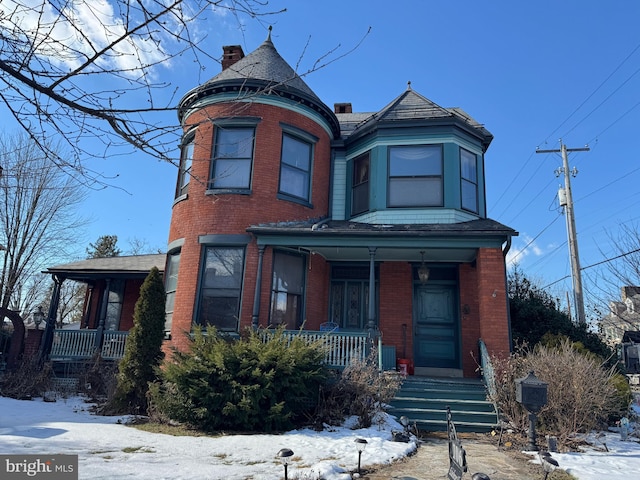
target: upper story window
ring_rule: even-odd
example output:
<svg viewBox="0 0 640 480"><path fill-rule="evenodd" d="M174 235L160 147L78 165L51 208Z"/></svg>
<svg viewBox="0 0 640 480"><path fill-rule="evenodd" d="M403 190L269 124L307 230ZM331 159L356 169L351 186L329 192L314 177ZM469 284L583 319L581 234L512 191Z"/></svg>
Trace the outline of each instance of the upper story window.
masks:
<svg viewBox="0 0 640 480"><path fill-rule="evenodd" d="M237 189L248 190L250 186L254 147L255 127L251 126L236 127L216 125L215 132L215 141L212 164L210 186L215 189Z"/></svg>
<svg viewBox="0 0 640 480"><path fill-rule="evenodd" d="M305 258L299 255L275 251L274 255L270 321L270 325L282 325L289 329L298 329L302 325L303 311L303 296L305 284Z"/></svg>
<svg viewBox="0 0 640 480"><path fill-rule="evenodd" d="M370 161L369 154L367 153L354 159L353 164L352 195L351 212L352 216L369 210L369 183Z"/></svg>
<svg viewBox="0 0 640 480"><path fill-rule="evenodd" d="M420 146L405 146L389 147L389 182L388 207L410 207L443 206L443 173L442 149L441 145L422 145Z"/></svg>
<svg viewBox="0 0 640 480"><path fill-rule="evenodd" d="M125 281L121 279L111 279L108 285L108 296L106 310L106 314L104 326L105 330L117 330L119 329L125 290Z"/></svg>
<svg viewBox="0 0 640 480"><path fill-rule="evenodd" d="M478 186L477 163L477 159L476 155L466 150L461 148L460 153L461 189L461 205L463 209L476 213L478 213Z"/></svg>
<svg viewBox="0 0 640 480"><path fill-rule="evenodd" d="M317 138L294 127L282 125L283 130L279 193L295 200L310 203L311 180L313 145L317 140Z"/></svg>
<svg viewBox="0 0 640 480"><path fill-rule="evenodd" d="M198 308L196 319L197 324L202 326L213 325L220 331L227 331L236 332L238 329L245 249L244 247L222 246L205 246L204 255L199 293Z"/></svg>
<svg viewBox="0 0 640 480"><path fill-rule="evenodd" d="M182 196L187 194L188 186L190 182L194 148L195 131L190 131L184 138L181 148L181 154L177 187L176 192L176 197Z"/></svg>

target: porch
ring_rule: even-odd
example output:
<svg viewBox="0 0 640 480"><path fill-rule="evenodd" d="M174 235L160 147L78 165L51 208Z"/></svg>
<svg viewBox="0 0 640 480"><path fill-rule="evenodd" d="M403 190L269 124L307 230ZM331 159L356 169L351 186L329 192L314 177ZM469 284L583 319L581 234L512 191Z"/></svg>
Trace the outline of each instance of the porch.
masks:
<svg viewBox="0 0 640 480"><path fill-rule="evenodd" d="M120 360L124 355L128 335L128 331L102 331L102 342L99 341L99 330L95 329L65 330L55 329L50 357L51 362L75 362L89 359L98 352L103 359L115 361ZM325 356L324 363L328 366L334 368L345 368L352 359L364 359L366 355L368 336L367 332L307 331L299 331L285 331L285 335L291 338L298 336L309 342L320 342L325 348Z"/></svg>

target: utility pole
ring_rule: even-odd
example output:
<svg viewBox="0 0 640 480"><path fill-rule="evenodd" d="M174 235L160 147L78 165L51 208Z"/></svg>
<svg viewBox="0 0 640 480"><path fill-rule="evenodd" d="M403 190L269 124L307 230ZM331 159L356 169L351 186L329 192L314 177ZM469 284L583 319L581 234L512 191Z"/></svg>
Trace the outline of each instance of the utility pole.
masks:
<svg viewBox="0 0 640 480"><path fill-rule="evenodd" d="M586 323L579 256L573 204L571 189L570 177L578 175L577 169L569 170L567 153L577 151L589 151L589 147L577 148L567 148L560 139L561 148L558 150L536 150L536 153L561 153L563 161L563 168L556 171L557 174L564 173L565 187L559 191L560 205L565 207L569 249L572 271L572 275L576 316L578 323L582 325Z"/></svg>

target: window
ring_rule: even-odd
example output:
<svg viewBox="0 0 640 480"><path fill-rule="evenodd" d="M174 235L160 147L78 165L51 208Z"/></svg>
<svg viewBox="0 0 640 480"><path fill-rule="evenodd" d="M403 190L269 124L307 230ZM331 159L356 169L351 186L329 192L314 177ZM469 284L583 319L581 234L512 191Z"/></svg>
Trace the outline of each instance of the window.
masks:
<svg viewBox="0 0 640 480"><path fill-rule="evenodd" d="M167 263L165 275L165 286L166 298L165 311L166 315L165 320L165 331L170 333L172 324L172 318L177 287L178 272L181 253L180 249L169 253Z"/></svg>
<svg viewBox="0 0 640 480"><path fill-rule="evenodd" d="M282 141L282 152L280 174L280 183L279 192L288 196L291 196L309 202L310 197L311 160L312 148L311 144L297 137L284 133Z"/></svg>
<svg viewBox="0 0 640 480"><path fill-rule="evenodd" d="M109 293L108 294L105 322L105 330L118 330L119 328L124 296L125 284L124 280L116 279L112 279L108 284Z"/></svg>
<svg viewBox="0 0 640 480"><path fill-rule="evenodd" d="M283 325L288 329L298 329L302 324L303 298L305 275L305 260L302 256L275 251L274 256L270 321L271 325Z"/></svg>
<svg viewBox="0 0 640 480"><path fill-rule="evenodd" d="M366 328L368 320L369 292L369 266L357 266L333 266L332 273L330 299L330 312L329 321L338 324L343 330L361 330ZM375 269L376 287L375 295L376 301L376 312L375 317L377 318L379 292L378 283L379 271L377 265Z"/></svg>
<svg viewBox="0 0 640 480"><path fill-rule="evenodd" d="M461 204L462 208L476 213L478 212L478 191L477 168L477 160L476 155L464 149L460 149L461 173Z"/></svg>
<svg viewBox="0 0 640 480"><path fill-rule="evenodd" d="M244 257L244 248L232 247L206 246L204 254L204 263L201 282L197 324L204 326L210 325L215 327L220 331L238 331L238 326Z"/></svg>
<svg viewBox="0 0 640 480"><path fill-rule="evenodd" d="M181 148L181 155L178 182L176 193L176 197L182 196L187 194L188 186L190 182L194 148L195 133L192 132L186 136Z"/></svg>
<svg viewBox="0 0 640 480"><path fill-rule="evenodd" d="M396 207L443 206L442 149L440 145L427 145L425 146L406 146L389 148L389 185L388 206Z"/></svg>
<svg viewBox="0 0 640 480"><path fill-rule="evenodd" d="M353 163L352 196L352 206L351 204L352 216L369 210L369 177L370 165L369 154L367 153L356 158Z"/></svg>
<svg viewBox="0 0 640 480"><path fill-rule="evenodd" d="M255 128L251 127L234 128L230 127L216 126L215 134L214 158L212 163L211 182L211 188L218 189L250 189L254 144Z"/></svg>

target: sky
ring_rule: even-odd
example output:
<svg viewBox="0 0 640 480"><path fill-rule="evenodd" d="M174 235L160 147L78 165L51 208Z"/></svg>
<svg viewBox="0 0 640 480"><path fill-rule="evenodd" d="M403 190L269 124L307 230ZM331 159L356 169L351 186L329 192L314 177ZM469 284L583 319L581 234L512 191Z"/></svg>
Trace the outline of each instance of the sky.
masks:
<svg viewBox="0 0 640 480"><path fill-rule="evenodd" d="M352 430L346 426L318 432L309 429L291 431L281 435L226 435L215 437L181 437L145 432L122 424L123 418L91 415L90 405L78 396L46 403L39 399L21 401L0 396L0 455L38 455L57 454L78 455L79 479L105 480L130 479L199 479L210 478L230 480L270 480L283 477L283 467L275 457L280 448L288 448L294 451L293 461L288 468L289 478L337 480L351 480L349 472L357 469L357 452L354 445L357 437L368 441L361 459L361 467L391 463L404 457L416 449L415 437L408 443L391 441L391 431L402 431L401 425L385 414L383 423L367 429ZM595 443L595 435L589 436L594 447L581 452L552 454L560 466L580 480L628 480L630 472L640 472L640 443L636 437L628 437L628 441L622 441L619 433L609 432ZM537 455L531 454L532 461L537 461ZM640 406L635 406L636 411L640 414Z"/></svg>
<svg viewBox="0 0 640 480"><path fill-rule="evenodd" d="M518 231L509 256L529 276L561 297L572 288L565 216L558 205L557 192L564 179L554 173L562 164L560 154L536 154L536 149L559 149L561 140L569 149L589 146L590 151L569 153L569 167L579 171L571 180L586 304L611 300L598 284L598 264L618 254L614 244L622 225L632 226L640 222L637 196L640 180L640 165L635 142L640 122L640 2L585 0L514 2L510 0L478 1L367 0L333 1L271 0L265 9L285 12L257 19L238 18L218 12L196 27L207 36L202 46L219 59L224 45L240 44L248 54L266 40L268 25L273 25L272 40L278 51L327 105L351 101L355 112L377 112L402 93L410 80L413 89L442 107L460 107L488 129L495 137L485 156L486 192L489 217ZM86 246L102 235L115 233L125 254L131 239L143 240L152 250L166 248L177 168L139 153L124 157L92 161L91 167L111 179L111 188L91 191L83 213L93 220L79 238L78 252L84 256ZM161 78L176 87L176 102L192 88L221 72L219 63L210 60L202 72L178 58L157 71Z"/></svg>

